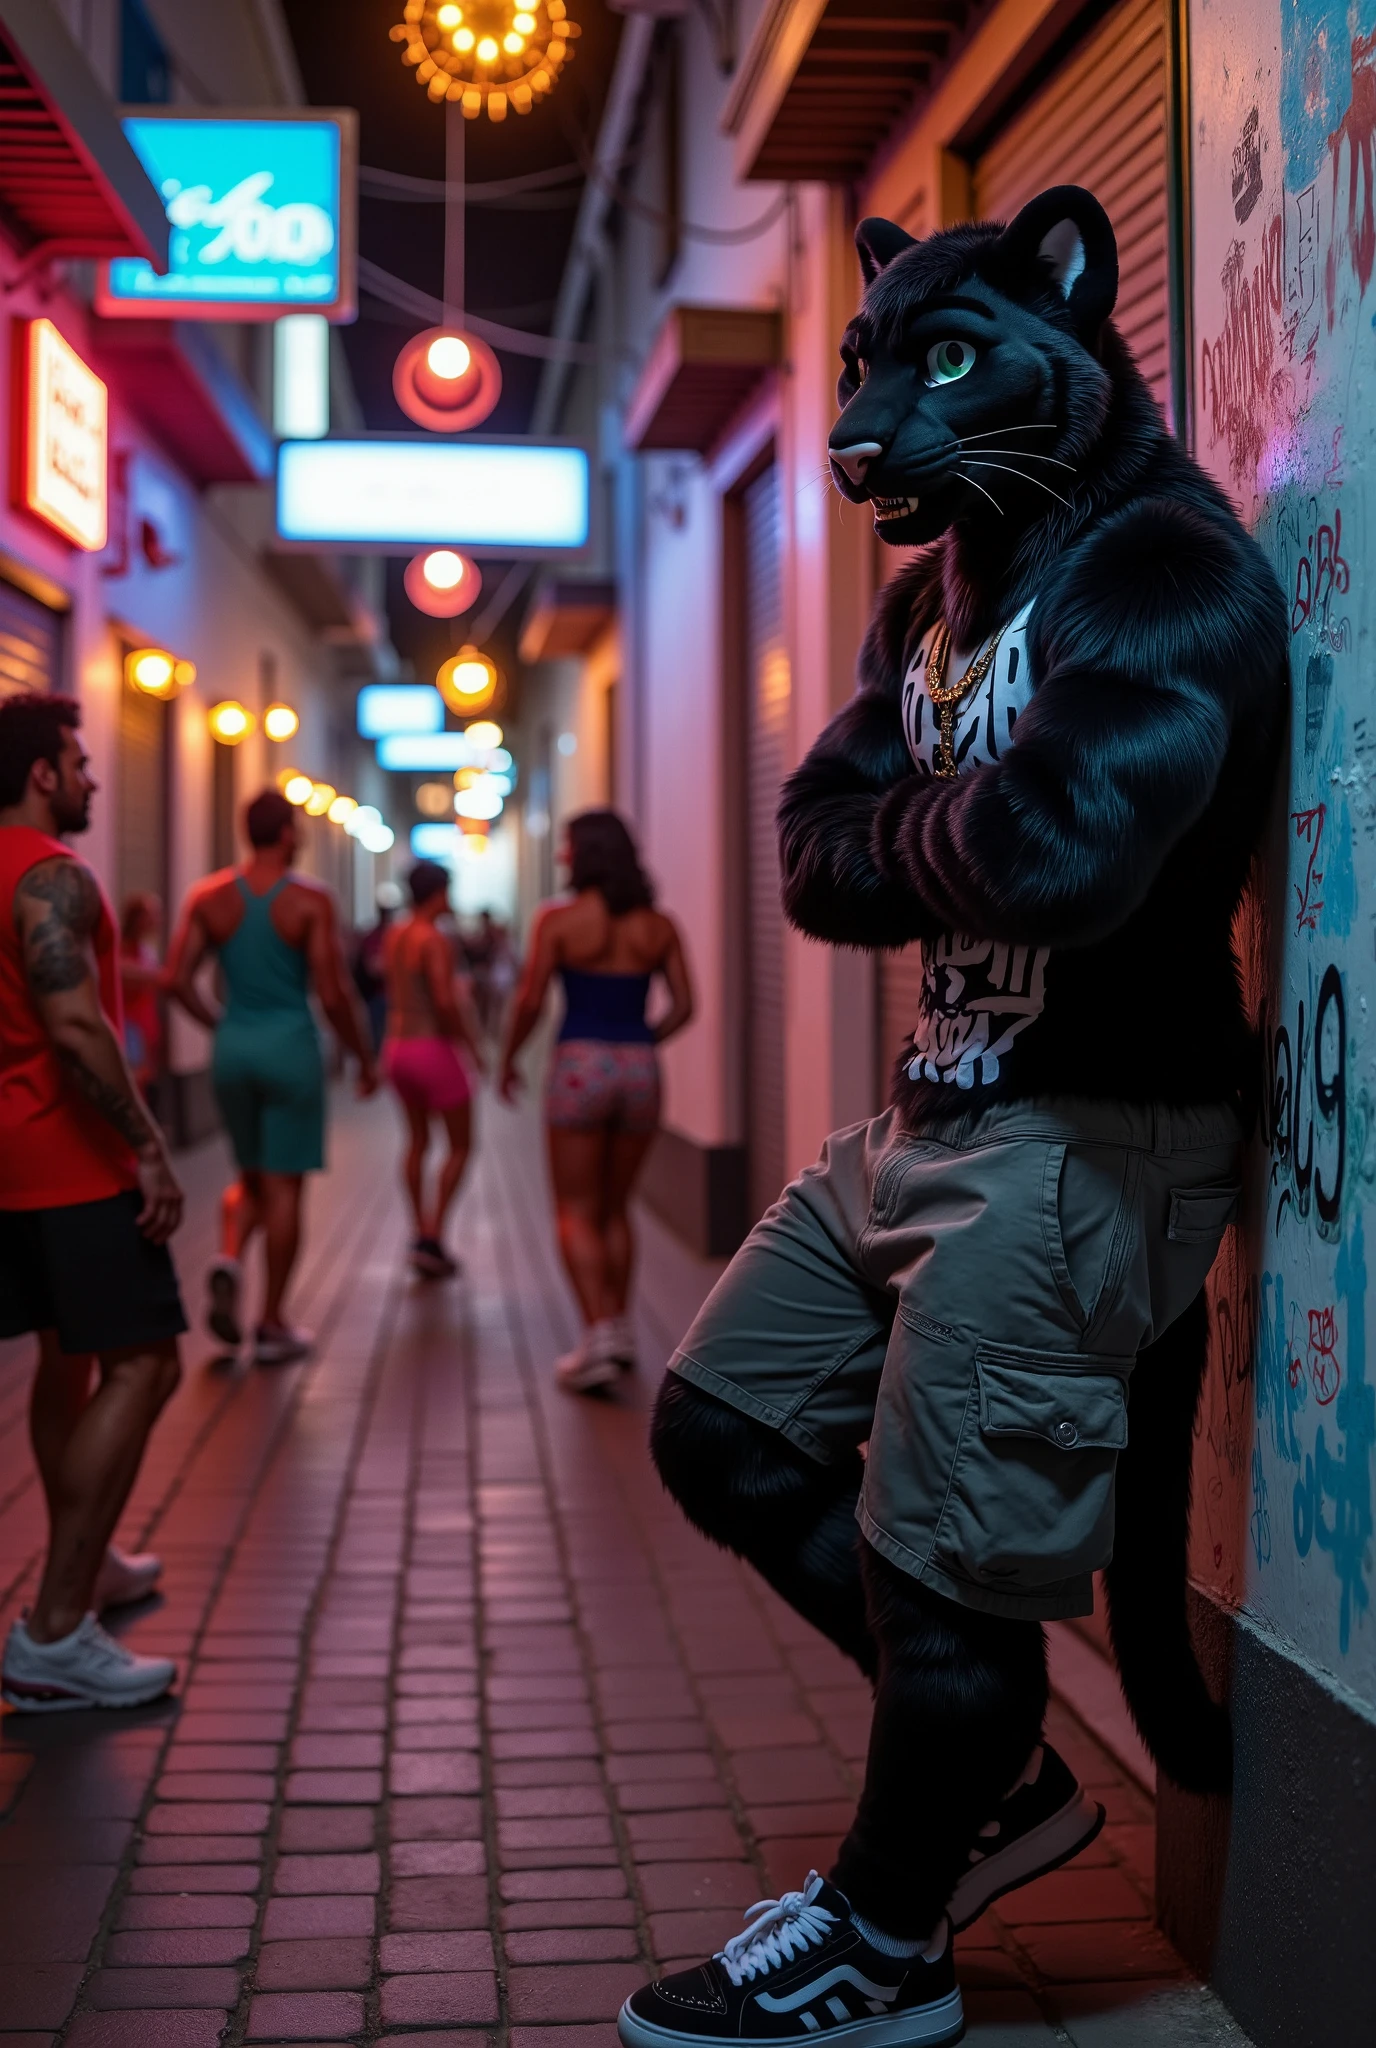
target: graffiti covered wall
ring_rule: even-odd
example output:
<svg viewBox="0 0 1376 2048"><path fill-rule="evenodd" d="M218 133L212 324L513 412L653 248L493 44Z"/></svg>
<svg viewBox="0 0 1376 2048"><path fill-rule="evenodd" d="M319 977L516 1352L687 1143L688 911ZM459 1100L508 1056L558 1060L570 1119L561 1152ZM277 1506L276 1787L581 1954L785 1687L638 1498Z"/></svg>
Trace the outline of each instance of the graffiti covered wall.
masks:
<svg viewBox="0 0 1376 2048"><path fill-rule="evenodd" d="M1266 1051L1263 1113L1246 1214L1226 1244L1211 1281L1212 1355L1196 1454L1193 1572L1200 1583L1283 1638L1371 1705L1376 1705L1373 1508L1376 1462L1376 1323L1368 1297L1368 1221L1376 1169L1376 688L1376 288L1376 0L1190 0L1195 452L1230 493L1275 564L1290 608L1292 707L1288 790L1265 875L1238 926L1239 957Z"/></svg>

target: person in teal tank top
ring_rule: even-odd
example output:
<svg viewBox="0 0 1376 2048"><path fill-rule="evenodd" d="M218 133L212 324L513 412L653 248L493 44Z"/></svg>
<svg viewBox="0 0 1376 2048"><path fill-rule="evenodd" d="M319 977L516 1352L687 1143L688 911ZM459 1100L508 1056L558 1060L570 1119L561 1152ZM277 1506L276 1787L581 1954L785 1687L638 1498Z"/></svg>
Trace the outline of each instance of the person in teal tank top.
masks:
<svg viewBox="0 0 1376 2048"><path fill-rule="evenodd" d="M333 898L320 884L291 873L297 849L297 815L283 797L270 789L252 801L244 817L252 854L242 869L220 871L199 884L187 901L168 964L171 992L187 1011L215 1034L212 1074L216 1100L240 1171L223 1198L221 1250L208 1272L208 1327L226 1347L237 1350L242 1338L239 1306L244 1248L260 1226L266 1247L266 1293L255 1341L256 1362L285 1363L308 1352L311 1335L285 1320L283 1298L299 1249L304 1175L324 1167L325 1067L310 998L314 995L340 1039L360 1061L359 1093L371 1094L377 1085L369 1030L345 968ZM227 999L218 1016L196 987L196 975L210 952L217 953Z"/></svg>
<svg viewBox="0 0 1376 2048"><path fill-rule="evenodd" d="M272 923L272 909L290 883L285 875L262 895L255 895L242 874L234 882L243 906L240 924L217 948L228 999L216 1031L212 1073L217 1102L241 1169L298 1175L324 1166L324 1066L318 1032L308 1003L309 981L305 951L284 941Z"/></svg>

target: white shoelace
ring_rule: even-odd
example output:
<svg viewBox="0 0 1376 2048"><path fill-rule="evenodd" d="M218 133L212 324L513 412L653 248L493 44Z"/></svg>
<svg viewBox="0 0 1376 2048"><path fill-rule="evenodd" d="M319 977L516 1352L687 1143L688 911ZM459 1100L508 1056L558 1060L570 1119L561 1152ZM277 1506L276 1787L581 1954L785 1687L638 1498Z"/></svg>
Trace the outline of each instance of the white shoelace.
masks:
<svg viewBox="0 0 1376 2048"><path fill-rule="evenodd" d="M812 1902L822 1883L817 1871L810 1872L803 1890L786 1893L778 1900L761 1900L747 1911L744 1931L727 1942L714 1959L721 1963L734 1986L783 1964L822 1941L836 1922L836 1915Z"/></svg>

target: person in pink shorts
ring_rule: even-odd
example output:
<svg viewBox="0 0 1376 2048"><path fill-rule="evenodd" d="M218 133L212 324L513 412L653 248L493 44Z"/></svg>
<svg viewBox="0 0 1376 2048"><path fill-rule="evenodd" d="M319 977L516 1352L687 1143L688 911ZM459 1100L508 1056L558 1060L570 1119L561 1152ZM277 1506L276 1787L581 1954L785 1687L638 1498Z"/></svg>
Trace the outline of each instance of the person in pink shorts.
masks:
<svg viewBox="0 0 1376 2048"><path fill-rule="evenodd" d="M470 1150L472 1089L461 1046L479 1073L484 1070L477 1030L465 992L457 979L451 947L435 925L448 906L448 872L441 864L422 860L411 870L409 885L414 907L411 917L388 929L384 957L388 1017L382 1058L383 1072L402 1103L409 1131L402 1173L416 1228L410 1264L424 1278L443 1278L458 1271L458 1261L443 1248L444 1219L461 1182ZM450 1146L428 1204L425 1192L425 1162L434 1118L442 1119Z"/></svg>
<svg viewBox="0 0 1376 2048"><path fill-rule="evenodd" d="M538 1023L551 981L559 976L566 1008L547 1076L544 1109L561 1253L583 1315L584 1333L579 1345L556 1362L556 1377L566 1391L582 1393L613 1384L636 1360L627 1305L634 1251L628 1210L635 1182L659 1127L660 1087L657 1047L691 1021L695 1003L681 938L673 919L655 907L653 890L624 821L610 809L582 813L569 821L564 857L570 869L570 897L541 906L507 1032L499 1087L508 1102L519 1084L515 1056ZM669 1005L653 1023L646 1016L646 1000L656 975L668 989Z"/></svg>

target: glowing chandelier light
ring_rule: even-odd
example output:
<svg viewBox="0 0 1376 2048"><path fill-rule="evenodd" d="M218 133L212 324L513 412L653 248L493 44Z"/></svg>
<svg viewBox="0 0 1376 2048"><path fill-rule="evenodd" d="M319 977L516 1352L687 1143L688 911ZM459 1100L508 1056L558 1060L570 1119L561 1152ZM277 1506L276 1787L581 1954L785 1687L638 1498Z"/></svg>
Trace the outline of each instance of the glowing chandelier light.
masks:
<svg viewBox="0 0 1376 2048"><path fill-rule="evenodd" d="M403 44L402 61L413 68L432 101L457 101L465 118L476 119L485 108L492 122L504 120L510 107L523 116L552 89L563 67L574 55L571 45L582 32L561 0L443 0L443 4L427 4L427 0L406 0L403 20L390 30L391 40Z"/></svg>

